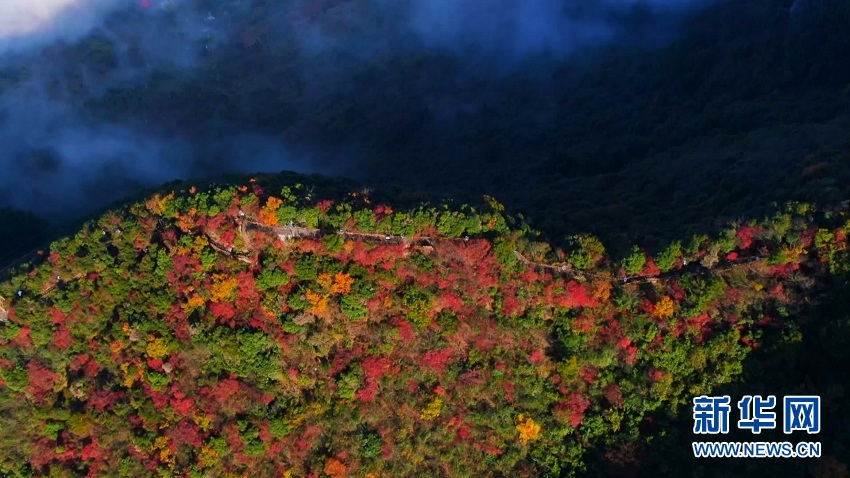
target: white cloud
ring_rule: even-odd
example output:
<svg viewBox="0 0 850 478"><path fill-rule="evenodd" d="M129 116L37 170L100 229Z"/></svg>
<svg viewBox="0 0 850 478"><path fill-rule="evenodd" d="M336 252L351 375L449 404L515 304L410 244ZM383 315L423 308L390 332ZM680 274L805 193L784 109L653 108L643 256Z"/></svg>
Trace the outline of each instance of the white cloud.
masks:
<svg viewBox="0 0 850 478"><path fill-rule="evenodd" d="M0 52L25 48L31 46L36 46L59 39L73 39L87 33L101 22L106 15L118 8L132 5L132 0L0 0Z"/></svg>

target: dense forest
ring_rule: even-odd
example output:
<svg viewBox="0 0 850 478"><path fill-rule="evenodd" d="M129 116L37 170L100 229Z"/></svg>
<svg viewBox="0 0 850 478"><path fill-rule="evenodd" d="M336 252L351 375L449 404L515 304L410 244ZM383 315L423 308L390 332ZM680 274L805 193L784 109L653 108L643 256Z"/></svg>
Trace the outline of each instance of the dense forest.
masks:
<svg viewBox="0 0 850 478"><path fill-rule="evenodd" d="M848 209L820 210L795 202L761 221L733 225L713 237L698 235L650 256L636 246L623 260L612 260L595 236L575 236L568 250L553 249L496 201L486 197L481 208L436 203L402 211L372 198L367 190L344 193L338 188L287 183L292 177L266 176L238 186L168 190L106 214L46 250L40 263L26 264L0 286L0 468L9 476L220 476L242 474L265 476L547 476L652 474L654 468L669 473L689 467L690 446L677 447L677 414L687 411L693 396L737 385L749 372L771 386L797 391L815 383L793 383L797 356L773 353L814 340L832 360L846 360L847 314L842 310L821 330L813 306L838 308L847 296L828 299L828 286L850 270ZM838 380L824 394L824 459L783 463L783 476L830 476L846 467L846 438L840 425L843 394ZM780 370L770 373L748 370L767 360ZM808 370L808 380L838 377Z"/></svg>
<svg viewBox="0 0 850 478"><path fill-rule="evenodd" d="M666 2L480 0L510 10L498 15L482 7L435 30L430 4L457 13L451 0L238 0L129 1L90 30L24 52L0 48L0 476L283 476L287 477L482 476L691 476L850 477L850 418L845 418L850 368L850 101L850 3L840 0L749 0ZM822 441L820 459L694 459L690 443L714 438L694 435L693 397L701 395L820 395L823 429L818 436L734 430L723 441ZM595 24L606 34L566 35L560 28ZM562 6L547 20L524 6Z"/></svg>

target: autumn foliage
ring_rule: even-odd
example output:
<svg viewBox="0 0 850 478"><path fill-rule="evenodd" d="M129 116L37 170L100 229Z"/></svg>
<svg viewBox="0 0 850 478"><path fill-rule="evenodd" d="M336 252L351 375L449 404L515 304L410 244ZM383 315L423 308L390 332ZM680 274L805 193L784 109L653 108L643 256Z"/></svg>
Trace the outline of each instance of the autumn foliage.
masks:
<svg viewBox="0 0 850 478"><path fill-rule="evenodd" d="M0 284L5 316L0 325L0 475L179 476L540 476L585 466L589 449L627 441L647 432L646 417L677 409L690 398L686 390L706 391L731 381L740 362L757 344L761 330L794 326L780 319L809 284L805 275L846 267L846 230L805 228L802 221L773 221L800 229L772 235L768 225L729 232L721 245L702 239L690 259L713 256L714 268L686 264L681 247L666 255L663 273L641 248L623 260L609 259L599 241L579 237L571 254L542 248L526 229L511 230L497 202L485 210L428 206L406 211L385 205L374 206L362 195L315 199L297 186L284 186L279 196L264 194L264 186L255 181L243 187L165 194L108 214L52 246L47 260ZM571 256L581 267L564 264Z"/></svg>
<svg viewBox="0 0 850 478"><path fill-rule="evenodd" d="M541 426L533 421L534 420L521 414L517 419L516 429L519 433L519 441L522 443L526 443L532 440L538 439L541 431Z"/></svg>

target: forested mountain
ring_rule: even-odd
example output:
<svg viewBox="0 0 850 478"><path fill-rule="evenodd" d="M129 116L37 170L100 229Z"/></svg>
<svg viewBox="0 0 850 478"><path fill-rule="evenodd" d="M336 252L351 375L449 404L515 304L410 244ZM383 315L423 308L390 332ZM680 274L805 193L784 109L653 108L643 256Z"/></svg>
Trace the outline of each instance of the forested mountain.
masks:
<svg viewBox="0 0 850 478"><path fill-rule="evenodd" d="M652 474L655 467L674 472L689 466L690 447L676 448L670 423L697 396L740 381L744 369L759 363L759 349L774 351L806 341L816 315L808 309L834 279L849 270L847 210L820 211L798 202L762 221L738 225L717 234L674 243L653 258L636 247L623 261L611 261L599 239L580 235L568 251L554 250L489 197L481 209L434 204L403 211L373 200L366 191L323 196L330 188L281 183L281 177L263 177L240 186L166 191L87 223L78 233L53 244L41 263L28 265L0 286L0 469L11 476L220 476L240 474L263 476L545 476ZM844 441L838 421L843 393L824 394L824 460L786 464L784 477L842 466ZM845 311L816 336L833 359L846 361L847 318ZM793 358L769 357L774 364Z"/></svg>
<svg viewBox="0 0 850 478"><path fill-rule="evenodd" d="M850 476L846 385L850 368L850 251L850 102L850 3L840 0L619 1L497 0L290 0L146 0L123 2L104 0L76 20L93 25L42 43L10 42L0 20L0 476L288 476L293 477L512 476ZM821 459L694 460L692 399L703 394L821 395L822 401ZM777 441L814 439L773 430L759 436L736 430L727 440Z"/></svg>

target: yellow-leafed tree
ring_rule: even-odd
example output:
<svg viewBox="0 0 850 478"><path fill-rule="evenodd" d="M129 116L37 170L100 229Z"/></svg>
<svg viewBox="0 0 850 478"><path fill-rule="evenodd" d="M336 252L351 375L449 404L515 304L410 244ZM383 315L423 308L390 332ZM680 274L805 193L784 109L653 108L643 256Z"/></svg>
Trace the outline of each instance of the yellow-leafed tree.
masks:
<svg viewBox="0 0 850 478"><path fill-rule="evenodd" d="M671 317L674 312L674 301L668 296L664 296L656 303L655 308L655 315L659 317L664 318Z"/></svg>
<svg viewBox="0 0 850 478"><path fill-rule="evenodd" d="M519 440L522 444L532 440L536 440L539 436L542 430L540 425L534 422L532 418L523 416L521 413L517 419L516 429L519 431Z"/></svg>

